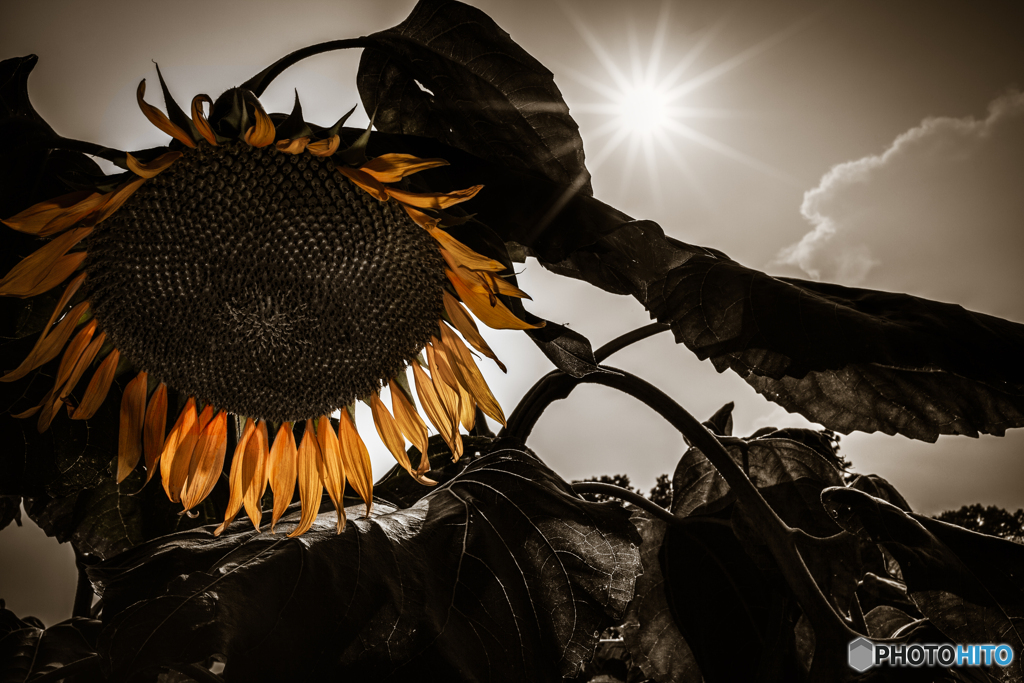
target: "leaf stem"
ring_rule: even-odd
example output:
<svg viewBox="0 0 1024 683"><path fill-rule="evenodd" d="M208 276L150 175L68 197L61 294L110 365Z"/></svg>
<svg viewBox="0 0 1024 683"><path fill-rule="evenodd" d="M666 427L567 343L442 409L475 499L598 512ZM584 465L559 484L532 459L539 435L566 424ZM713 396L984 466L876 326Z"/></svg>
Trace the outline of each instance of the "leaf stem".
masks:
<svg viewBox="0 0 1024 683"><path fill-rule="evenodd" d="M51 681L59 681L71 675L78 674L95 669L99 670L100 660L99 654L93 654L69 663L59 668L52 670L34 678L29 679L28 683L48 683Z"/></svg>

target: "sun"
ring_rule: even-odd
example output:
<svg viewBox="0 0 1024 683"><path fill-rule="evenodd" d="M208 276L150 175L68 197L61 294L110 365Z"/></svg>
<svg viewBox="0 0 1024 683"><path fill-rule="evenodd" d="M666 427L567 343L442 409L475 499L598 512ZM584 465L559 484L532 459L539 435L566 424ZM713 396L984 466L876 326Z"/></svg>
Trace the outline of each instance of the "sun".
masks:
<svg viewBox="0 0 1024 683"><path fill-rule="evenodd" d="M629 49L627 55L614 55L591 31L583 20L562 4L562 8L593 54L604 73L592 74L566 66L562 71L598 96L599 100L572 104L572 112L590 116L585 136L589 144L596 142L593 153L588 154L587 164L592 173L614 156L622 177L617 187L633 193L641 182L654 196L661 196L661 177L657 170L660 163L672 164L698 191L701 186L698 171L690 164L692 146L706 149L788 184L801 185L798 181L782 171L700 130L702 120L720 119L745 120L751 118L749 112L702 106L698 90L718 80L807 27L818 15L811 15L777 31L763 40L711 66L697 70L695 66L728 23L728 16L686 40L668 40L671 2L665 1L653 31L647 31L643 41L636 30L629 29Z"/></svg>

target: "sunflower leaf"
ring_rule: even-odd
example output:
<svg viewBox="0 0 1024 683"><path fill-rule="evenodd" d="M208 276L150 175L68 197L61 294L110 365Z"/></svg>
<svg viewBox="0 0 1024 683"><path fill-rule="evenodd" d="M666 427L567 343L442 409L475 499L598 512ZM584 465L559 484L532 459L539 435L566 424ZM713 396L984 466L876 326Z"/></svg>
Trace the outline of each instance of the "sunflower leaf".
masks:
<svg viewBox="0 0 1024 683"><path fill-rule="evenodd" d="M450 0L420 0L408 18L396 27L371 35L360 61L357 84L366 112L375 112L374 123L379 131L429 137L512 169L542 176L570 187L570 193L592 194L589 174L585 167L582 139L550 71L519 46L492 19L478 9Z"/></svg>
<svg viewBox="0 0 1024 683"><path fill-rule="evenodd" d="M216 539L211 527L156 540L90 569L90 578L103 589L105 626L98 648L116 678L150 666L199 661L216 652L227 657L226 680L334 678L341 673L358 680L408 680L430 670L432 678L506 681L557 680L574 675L592 655L601 629L622 617L640 570L637 534L622 508L583 502L558 477L527 452L507 450L484 455L446 485L437 487L404 511L378 503L371 518L364 517L361 505L348 510L349 521L341 535L336 533L334 513L323 513L302 539L257 533L239 521ZM299 520L294 513L279 523L284 533Z"/></svg>

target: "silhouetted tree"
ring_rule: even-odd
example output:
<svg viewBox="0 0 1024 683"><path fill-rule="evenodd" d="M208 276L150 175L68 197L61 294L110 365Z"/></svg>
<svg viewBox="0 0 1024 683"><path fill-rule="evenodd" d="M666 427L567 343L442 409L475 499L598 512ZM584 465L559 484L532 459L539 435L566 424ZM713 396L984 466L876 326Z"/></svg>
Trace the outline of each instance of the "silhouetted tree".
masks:
<svg viewBox="0 0 1024 683"><path fill-rule="evenodd" d="M996 506L984 506L978 504L961 507L957 510L945 511L936 516L936 519L958 525L970 530L1014 541L1020 543L1024 543L1024 509L1018 509L1015 514Z"/></svg>

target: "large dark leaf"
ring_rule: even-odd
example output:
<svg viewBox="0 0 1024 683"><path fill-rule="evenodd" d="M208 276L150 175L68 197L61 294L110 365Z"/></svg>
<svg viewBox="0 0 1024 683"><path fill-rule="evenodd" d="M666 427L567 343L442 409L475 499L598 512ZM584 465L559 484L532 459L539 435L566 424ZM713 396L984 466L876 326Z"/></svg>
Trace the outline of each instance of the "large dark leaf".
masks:
<svg viewBox="0 0 1024 683"><path fill-rule="evenodd" d="M117 680L150 666L199 661L217 652L227 657L226 680L320 680L344 675L359 680L407 680L427 675L438 680L555 680L574 675L592 655L601 630L622 617L641 569L636 531L620 506L588 503L573 495L567 485L528 453L503 450L480 458L458 477L402 511L379 504L373 518L363 518L361 506L348 509L349 522L341 536L335 534L334 513L323 513L310 532L298 539L255 533L238 522L218 539L207 529L179 534L139 547L89 572L103 589L105 630L99 649ZM277 530L290 532L297 515Z"/></svg>
<svg viewBox="0 0 1024 683"><path fill-rule="evenodd" d="M549 70L522 49L482 11L453 0L420 0L408 18L396 27L374 34L367 39L376 47L366 47L361 58L357 82L360 95L378 130L432 138L513 170L540 174L556 183L572 186L575 192L591 193L589 175L584 165L582 140Z"/></svg>
<svg viewBox="0 0 1024 683"><path fill-rule="evenodd" d="M926 517L906 512L887 502L851 488L837 488L823 491L822 501L839 524L849 531L868 541L880 544L899 562L909 596L924 616L953 643L1006 643L1017 653L1024 651L1024 546L973 532ZM1018 658L1008 668L992 667L991 674L1004 681L1018 681L1024 679L1024 668Z"/></svg>
<svg viewBox="0 0 1024 683"><path fill-rule="evenodd" d="M100 628L99 621L83 618L73 618L45 629L38 620L30 617L22 620L5 608L0 600L0 683L22 683L42 674L56 670L67 664L87 657L95 652L95 644Z"/></svg>

